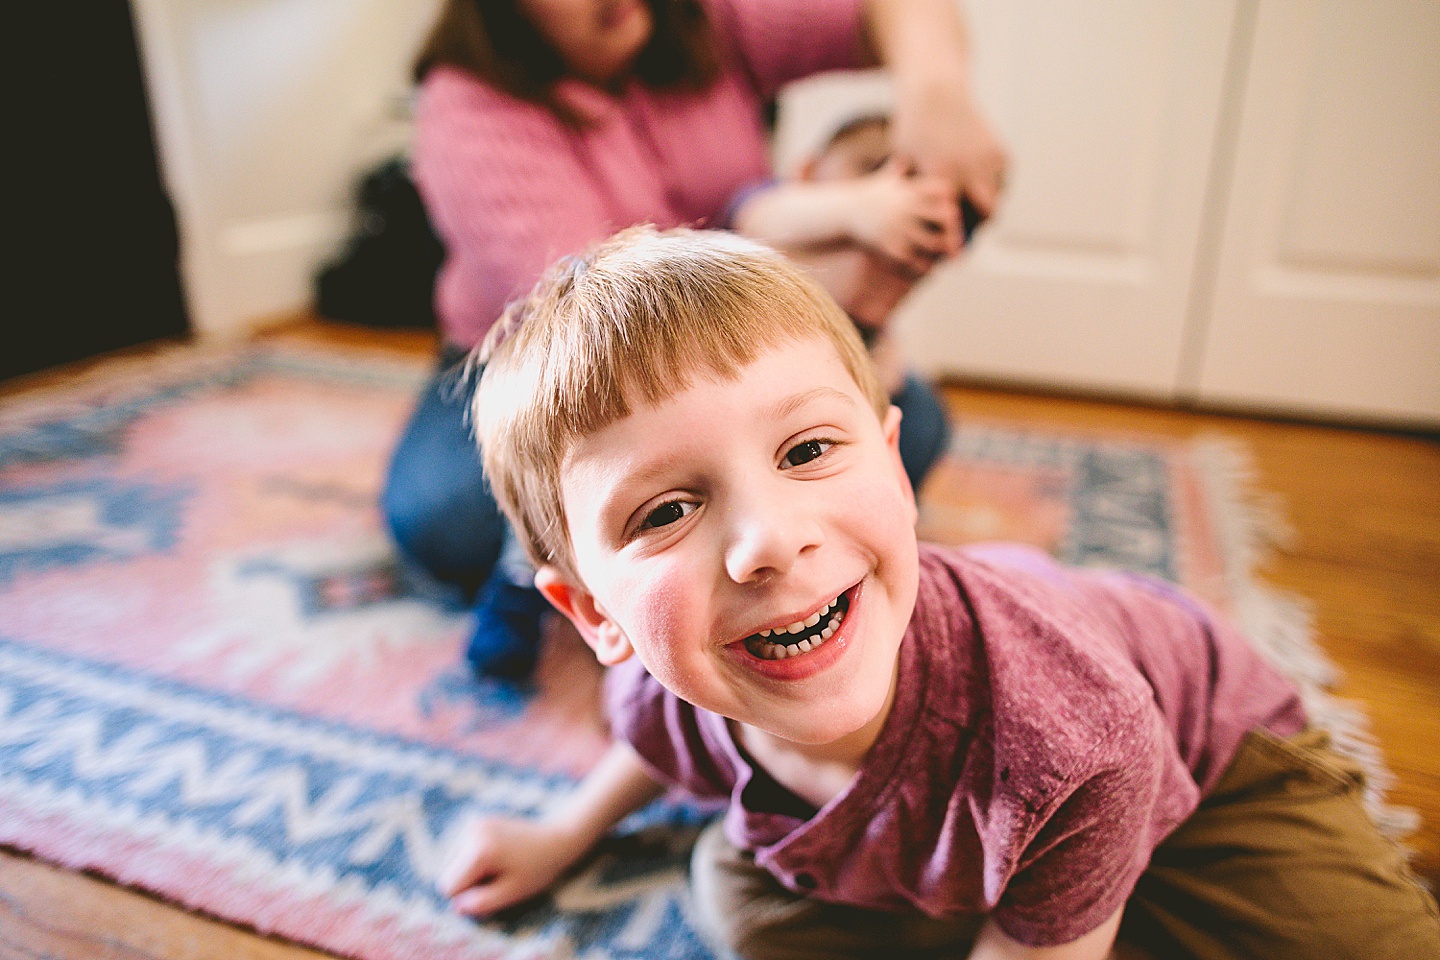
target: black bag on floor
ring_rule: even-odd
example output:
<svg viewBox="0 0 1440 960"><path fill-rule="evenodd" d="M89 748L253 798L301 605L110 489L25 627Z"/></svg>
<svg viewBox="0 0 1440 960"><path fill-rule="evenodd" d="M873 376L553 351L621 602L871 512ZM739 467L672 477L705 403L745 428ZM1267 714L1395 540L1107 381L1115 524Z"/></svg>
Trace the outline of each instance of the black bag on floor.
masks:
<svg viewBox="0 0 1440 960"><path fill-rule="evenodd" d="M443 256L443 246L431 226L403 157L391 157L360 178L355 197L356 210L353 232L340 254L322 266L316 273L316 309L321 315L338 321L374 327L399 328L430 328L434 326L433 291L435 276Z"/></svg>

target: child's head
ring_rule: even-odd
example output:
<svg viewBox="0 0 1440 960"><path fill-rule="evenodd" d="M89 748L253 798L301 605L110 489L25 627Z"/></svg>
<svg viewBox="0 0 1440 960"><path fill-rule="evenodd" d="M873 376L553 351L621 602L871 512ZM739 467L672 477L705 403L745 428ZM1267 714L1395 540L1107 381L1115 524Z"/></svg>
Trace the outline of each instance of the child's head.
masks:
<svg viewBox="0 0 1440 960"><path fill-rule="evenodd" d="M828 139L822 149L805 163L801 172L802 179L821 181L852 179L873 173L881 168L890 157L889 120L883 113L867 113L850 119L841 125Z"/></svg>
<svg viewBox="0 0 1440 960"><path fill-rule="evenodd" d="M636 404L657 403L686 388L698 377L731 377L767 348L810 337L827 339L882 419L890 405L851 322L824 290L769 248L725 232L636 228L625 230L587 252L558 262L526 298L512 305L480 351L487 368L475 401L475 420L488 478L534 563L575 573L560 491L561 462L575 441L629 414Z"/></svg>
<svg viewBox="0 0 1440 960"><path fill-rule="evenodd" d="M475 405L476 426L493 489L541 569L536 584L577 626L604 663L616 663L634 652L661 683L692 703L802 742L828 742L860 728L882 711L893 678L898 647L913 605L917 571L914 501L898 455L899 414L890 407L851 323L827 295L777 253L724 233L638 229L619 234L584 256L559 264L492 336Z"/></svg>

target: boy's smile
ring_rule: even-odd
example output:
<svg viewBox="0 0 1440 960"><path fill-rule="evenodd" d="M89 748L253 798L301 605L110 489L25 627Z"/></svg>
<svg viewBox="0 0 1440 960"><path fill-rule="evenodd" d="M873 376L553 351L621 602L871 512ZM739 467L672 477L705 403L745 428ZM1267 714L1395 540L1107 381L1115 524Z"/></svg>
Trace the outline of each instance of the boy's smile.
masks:
<svg viewBox="0 0 1440 960"><path fill-rule="evenodd" d="M881 421L829 342L813 338L766 351L729 381L699 377L690 387L655 405L637 405L631 414L581 439L562 465L563 502L581 586L566 583L555 569L545 568L536 582L579 627L604 662L615 663L635 652L652 675L680 698L799 745L828 744L882 721L916 590L915 504L898 455L898 411Z"/></svg>
<svg viewBox="0 0 1440 960"><path fill-rule="evenodd" d="M850 604L848 591L827 602L818 610L806 617L752 634L743 641L747 652L762 659L776 661L810 652L828 640L838 631Z"/></svg>

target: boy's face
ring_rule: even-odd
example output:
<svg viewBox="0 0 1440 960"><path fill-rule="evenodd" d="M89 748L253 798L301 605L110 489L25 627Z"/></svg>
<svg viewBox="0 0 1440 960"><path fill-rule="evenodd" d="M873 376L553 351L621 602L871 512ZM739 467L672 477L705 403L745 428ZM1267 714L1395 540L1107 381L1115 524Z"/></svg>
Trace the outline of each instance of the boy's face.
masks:
<svg viewBox="0 0 1440 960"><path fill-rule="evenodd" d="M550 567L536 581L609 665L636 653L654 678L690 703L801 744L827 744L864 727L884 710L916 594L918 574L914 499L898 455L899 412L892 408L883 425L829 343L816 338L766 351L731 382L704 379L656 406L645 406L580 441L562 467L562 492L580 585L567 583Z"/></svg>

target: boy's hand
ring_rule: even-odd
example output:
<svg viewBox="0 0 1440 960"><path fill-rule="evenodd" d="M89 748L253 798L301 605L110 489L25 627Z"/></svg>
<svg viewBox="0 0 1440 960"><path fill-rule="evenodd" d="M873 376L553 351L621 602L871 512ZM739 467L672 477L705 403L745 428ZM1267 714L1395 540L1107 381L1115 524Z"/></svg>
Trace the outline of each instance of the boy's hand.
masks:
<svg viewBox="0 0 1440 960"><path fill-rule="evenodd" d="M452 907L459 912L477 916L488 915L528 900L550 887L558 877L584 854L590 843L573 832L550 822L506 817L476 817L466 823L458 845L442 869L437 884L439 891L452 899Z"/></svg>
<svg viewBox="0 0 1440 960"><path fill-rule="evenodd" d="M955 193L949 183L941 177L911 174L900 161L892 159L879 170L854 182L853 201L850 214L850 231L854 241L899 264L915 277L924 276L939 258L956 255L962 246L960 212Z"/></svg>
<svg viewBox="0 0 1440 960"><path fill-rule="evenodd" d="M460 913L484 916L523 902L548 888L616 823L656 798L662 789L632 748L622 741L614 743L563 803L539 820L493 816L474 817L464 825L456 849L440 872L437 887Z"/></svg>

